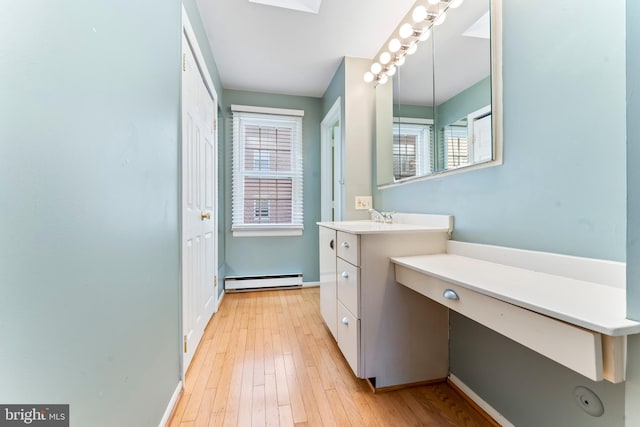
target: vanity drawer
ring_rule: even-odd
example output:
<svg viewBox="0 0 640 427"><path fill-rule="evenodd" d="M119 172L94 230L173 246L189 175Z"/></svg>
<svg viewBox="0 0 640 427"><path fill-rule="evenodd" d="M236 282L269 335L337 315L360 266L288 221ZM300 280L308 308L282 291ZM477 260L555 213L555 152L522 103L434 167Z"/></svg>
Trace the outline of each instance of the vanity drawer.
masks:
<svg viewBox="0 0 640 427"><path fill-rule="evenodd" d="M359 307L360 269L345 261L339 258L337 260L337 297L340 302L357 317L360 317Z"/></svg>
<svg viewBox="0 0 640 427"><path fill-rule="evenodd" d="M603 362L602 339L599 333L581 328L531 311L480 293L396 264L396 281L481 324L595 381L603 380Z"/></svg>
<svg viewBox="0 0 640 427"><path fill-rule="evenodd" d="M360 266L359 247L359 236L356 234L352 234L338 231L337 234L337 256L347 261L356 266Z"/></svg>
<svg viewBox="0 0 640 427"><path fill-rule="evenodd" d="M355 318L355 317L342 303L338 302L338 316L337 337L338 345L345 358L356 376L359 376L359 354L360 332L360 320Z"/></svg>

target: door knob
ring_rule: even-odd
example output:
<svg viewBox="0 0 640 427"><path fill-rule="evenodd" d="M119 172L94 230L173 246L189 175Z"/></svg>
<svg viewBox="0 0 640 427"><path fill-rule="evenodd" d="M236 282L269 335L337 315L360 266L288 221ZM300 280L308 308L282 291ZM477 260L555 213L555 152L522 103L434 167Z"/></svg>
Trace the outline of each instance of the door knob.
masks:
<svg viewBox="0 0 640 427"><path fill-rule="evenodd" d="M210 212L201 212L201 219L202 221L206 220L210 220L211 219L211 215Z"/></svg>
<svg viewBox="0 0 640 427"><path fill-rule="evenodd" d="M346 279L350 278L349 277L349 273L346 271L345 270L342 274L342 277Z"/></svg>
<svg viewBox="0 0 640 427"><path fill-rule="evenodd" d="M348 325L349 323L349 319L347 317L343 317L342 319L342 323L345 325Z"/></svg>

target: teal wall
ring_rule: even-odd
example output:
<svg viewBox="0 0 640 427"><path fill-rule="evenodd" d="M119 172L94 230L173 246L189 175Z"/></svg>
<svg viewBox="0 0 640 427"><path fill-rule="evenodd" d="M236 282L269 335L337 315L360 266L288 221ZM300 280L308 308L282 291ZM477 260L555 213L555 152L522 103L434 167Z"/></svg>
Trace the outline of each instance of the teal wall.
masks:
<svg viewBox="0 0 640 427"><path fill-rule="evenodd" d="M454 312L450 312L451 339L450 344L450 370L517 427L624 427L625 384L613 384L606 381L594 382L483 326ZM605 413L602 417L594 418L582 412L574 400L573 390L576 385L585 386L596 392L605 406ZM639 424L627 424L628 427L636 426Z"/></svg>
<svg viewBox="0 0 640 427"><path fill-rule="evenodd" d="M640 28L637 24L637 19L640 15L640 2L627 0L627 153L627 184L628 188L627 197L628 208L627 219L627 278L628 282L627 291L627 301L629 317L640 321L640 193L637 189L640 179L640 127Z"/></svg>
<svg viewBox="0 0 640 427"><path fill-rule="evenodd" d="M343 58L338 67L333 77L322 98L322 119L328 113L338 97L341 97L341 103L342 121L344 124L345 102L345 59ZM342 126L343 130L344 132L344 126Z"/></svg>
<svg viewBox="0 0 640 427"><path fill-rule="evenodd" d="M224 90L224 110L227 131L225 141L225 212L226 274L232 276L290 273L303 273L305 282L319 281L318 250L318 232L316 223L320 218L320 128L322 103L320 98L277 95L229 90ZM304 110L303 127L303 179L304 231L302 236L290 237L233 237L231 230L232 139L231 134L231 104L294 109Z"/></svg>
<svg viewBox="0 0 640 427"><path fill-rule="evenodd" d="M637 24L637 18L640 14L640 3L636 0L626 0L626 15L627 23L626 27L627 79L627 298L628 316L636 320L640 320L640 196L637 187L640 180L640 123L638 119L640 115L640 28ZM628 338L626 397L626 426L630 427L640 425L640 357L640 335L633 335Z"/></svg>
<svg viewBox="0 0 640 427"><path fill-rule="evenodd" d="M179 1L66 0L50 1L25 0L11 3L0 16L0 118L0 268L1 297L0 302L0 403L70 403L72 426L157 426L179 379L179 225L178 182L181 8Z"/></svg>
<svg viewBox="0 0 640 427"><path fill-rule="evenodd" d="M624 0L616 0L607 5L607 19L603 20L600 12L578 0L566 0L559 2L503 1L504 147L504 165L404 185L375 192L374 204L383 210L453 214L456 218L453 239L621 261L626 255L626 185L625 27ZM547 425L580 426L623 426L624 384L593 383L523 348L460 316L454 315L451 321L451 371L519 427ZM571 391L578 384L587 384L601 396L607 410L603 418L592 418L581 412L572 399ZM538 420L562 420L560 424ZM540 22L544 22L544 31L540 31Z"/></svg>
<svg viewBox="0 0 640 427"><path fill-rule="evenodd" d="M405 117L416 118L433 119L433 107L427 106L422 106L402 104L393 104L393 117Z"/></svg>
<svg viewBox="0 0 640 427"><path fill-rule="evenodd" d="M439 130L445 126L464 118L470 113L488 105L491 103L491 79L488 77L483 79L439 105L436 107L436 129Z"/></svg>

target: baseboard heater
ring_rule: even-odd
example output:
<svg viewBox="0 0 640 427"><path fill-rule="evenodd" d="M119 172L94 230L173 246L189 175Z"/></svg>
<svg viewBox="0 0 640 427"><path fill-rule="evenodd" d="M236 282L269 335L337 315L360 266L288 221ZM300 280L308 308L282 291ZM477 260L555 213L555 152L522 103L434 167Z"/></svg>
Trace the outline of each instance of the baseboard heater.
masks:
<svg viewBox="0 0 640 427"><path fill-rule="evenodd" d="M301 287L303 283L303 275L301 274L264 275L248 276L227 276L225 279L225 292L237 292L272 289L287 289Z"/></svg>

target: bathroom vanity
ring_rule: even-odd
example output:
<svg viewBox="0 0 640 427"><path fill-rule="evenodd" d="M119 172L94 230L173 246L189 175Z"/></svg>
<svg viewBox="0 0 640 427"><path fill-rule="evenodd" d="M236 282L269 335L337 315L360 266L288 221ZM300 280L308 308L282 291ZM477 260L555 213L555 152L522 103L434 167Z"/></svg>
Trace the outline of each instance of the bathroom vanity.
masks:
<svg viewBox="0 0 640 427"><path fill-rule="evenodd" d="M393 264L389 257L444 253L452 230L452 217L443 215L427 215L395 214L393 225L369 221L319 222L320 270L320 302L323 319L336 340L341 351L356 376L367 379L375 389L444 379L448 373L448 308L434 301L417 296L411 289L396 284Z"/></svg>

